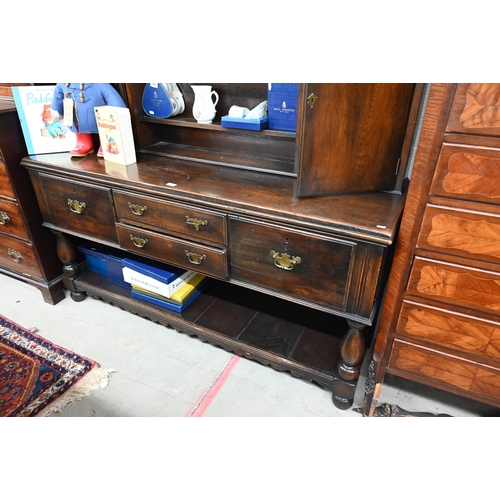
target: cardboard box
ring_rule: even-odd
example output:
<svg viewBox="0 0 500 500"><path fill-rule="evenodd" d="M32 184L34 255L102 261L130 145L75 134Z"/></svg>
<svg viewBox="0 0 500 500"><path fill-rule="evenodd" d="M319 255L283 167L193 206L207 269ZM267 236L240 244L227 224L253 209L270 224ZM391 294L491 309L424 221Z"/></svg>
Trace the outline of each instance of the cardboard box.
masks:
<svg viewBox="0 0 500 500"><path fill-rule="evenodd" d="M269 129L289 131L296 131L298 96L298 83L268 83L268 103Z"/></svg>
<svg viewBox="0 0 500 500"><path fill-rule="evenodd" d="M123 269L122 258L114 255L106 254L105 256L105 260L108 273L108 277L110 282L116 285L130 290L132 288L130 284L126 282L123 277Z"/></svg>

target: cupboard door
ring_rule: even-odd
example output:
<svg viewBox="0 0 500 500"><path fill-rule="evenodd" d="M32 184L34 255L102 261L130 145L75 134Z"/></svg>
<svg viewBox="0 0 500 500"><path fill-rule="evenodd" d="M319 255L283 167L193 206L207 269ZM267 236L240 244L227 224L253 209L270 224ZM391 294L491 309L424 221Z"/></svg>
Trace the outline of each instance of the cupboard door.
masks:
<svg viewBox="0 0 500 500"><path fill-rule="evenodd" d="M296 165L298 178L296 195L302 197L351 192L394 190L414 93L414 84L304 84L300 86L298 107Z"/></svg>

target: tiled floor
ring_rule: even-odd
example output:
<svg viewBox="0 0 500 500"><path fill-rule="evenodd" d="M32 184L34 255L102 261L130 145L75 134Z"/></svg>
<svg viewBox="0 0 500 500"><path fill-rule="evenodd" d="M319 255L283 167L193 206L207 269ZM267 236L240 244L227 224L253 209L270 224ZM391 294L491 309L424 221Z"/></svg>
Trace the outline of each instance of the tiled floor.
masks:
<svg viewBox="0 0 500 500"><path fill-rule="evenodd" d="M53 417L198 417L362 417L354 409L362 406L366 367L364 365L353 408L342 412L334 407L329 392L316 385L233 354L137 316L101 301L89 298L79 303L67 298L55 306L45 303L38 289L0 273L0 314L26 328L36 327L38 334L57 344L99 362L103 367L115 369L107 387L98 389ZM403 380L387 377L379 402L399 406L409 411L444 413L454 416L495 416L500 413L497 409Z"/></svg>

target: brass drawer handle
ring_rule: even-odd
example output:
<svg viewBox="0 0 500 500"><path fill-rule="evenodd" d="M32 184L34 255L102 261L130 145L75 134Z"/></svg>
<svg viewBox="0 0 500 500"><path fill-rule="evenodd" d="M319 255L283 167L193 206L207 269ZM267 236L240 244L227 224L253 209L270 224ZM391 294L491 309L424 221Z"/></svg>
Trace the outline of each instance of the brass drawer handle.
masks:
<svg viewBox="0 0 500 500"><path fill-rule="evenodd" d="M295 266L301 263L301 257L294 257L290 258L289 254L283 253L285 254L280 254L272 250L269 255L274 259L275 266L281 269L290 271L294 269Z"/></svg>
<svg viewBox="0 0 500 500"><path fill-rule="evenodd" d="M133 204L129 202L128 205L128 206L134 215L141 216L147 211L147 206L144 206Z"/></svg>
<svg viewBox="0 0 500 500"><path fill-rule="evenodd" d="M77 214L81 214L84 210L86 207L86 203L75 200L68 199L68 204L70 208L71 211Z"/></svg>
<svg viewBox="0 0 500 500"><path fill-rule="evenodd" d="M132 235L130 235L130 237L133 243L136 247L142 248L148 243L148 239L144 238L137 237Z"/></svg>
<svg viewBox="0 0 500 500"><path fill-rule="evenodd" d="M190 218L190 217L186 215L185 218L186 218L186 222L188 225L192 225L195 226L196 231L199 231L200 226L204 226L208 225L208 221L206 220L202 220L194 218Z"/></svg>
<svg viewBox="0 0 500 500"><path fill-rule="evenodd" d="M190 263L197 265L201 265L202 261L206 259L206 255L202 255L185 250L185 253Z"/></svg>
<svg viewBox="0 0 500 500"><path fill-rule="evenodd" d="M7 213L2 211L0 211L0 225L5 225L10 222L10 219Z"/></svg>
<svg viewBox="0 0 500 500"><path fill-rule="evenodd" d="M21 253L17 251L17 250L9 248L8 250L8 254L12 259L12 260L16 262L20 262L22 259Z"/></svg>

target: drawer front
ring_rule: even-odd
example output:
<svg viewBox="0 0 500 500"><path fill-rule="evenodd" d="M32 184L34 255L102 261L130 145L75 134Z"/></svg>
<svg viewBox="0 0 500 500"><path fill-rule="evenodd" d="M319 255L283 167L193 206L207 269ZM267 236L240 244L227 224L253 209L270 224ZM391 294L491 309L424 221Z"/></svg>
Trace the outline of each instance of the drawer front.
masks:
<svg viewBox="0 0 500 500"><path fill-rule="evenodd" d="M68 181L47 175L39 174L40 181L47 204L49 214L43 214L46 221L61 229L75 232L86 236L90 236L114 243L118 241L116 236L114 211L110 189L87 185L74 181Z"/></svg>
<svg viewBox="0 0 500 500"><path fill-rule="evenodd" d="M467 133L477 135L481 135L500 136L500 84L496 83L466 83L458 85L449 119L447 130L451 132Z"/></svg>
<svg viewBox="0 0 500 500"><path fill-rule="evenodd" d="M0 198L0 234L7 234L21 238L28 239L26 228L18 205L14 202Z"/></svg>
<svg viewBox="0 0 500 500"><path fill-rule="evenodd" d="M1 154L1 149L0 152L0 196L3 196L11 198L16 198L14 193L6 170L6 166L2 159Z"/></svg>
<svg viewBox="0 0 500 500"><path fill-rule="evenodd" d="M223 245L227 244L226 216L223 214L182 204L149 197L135 195L124 192L114 191L114 197L117 214L120 222L136 225L144 226L183 238L187 238L197 241Z"/></svg>
<svg viewBox="0 0 500 500"><path fill-rule="evenodd" d="M488 215L482 212L460 209L450 206L427 205L424 214L417 244L420 248L435 250L458 256L491 262L500 262L500 215Z"/></svg>
<svg viewBox="0 0 500 500"><path fill-rule="evenodd" d="M460 314L454 311L433 307L405 300L398 321L397 330L398 334L434 344L451 349L480 356L485 356L500 362L500 322L487 321L468 315Z"/></svg>
<svg viewBox="0 0 500 500"><path fill-rule="evenodd" d="M230 219L230 266L231 278L241 280L300 299L344 311L346 308L351 270L351 265L355 251L355 244L334 239L324 238L308 233L288 230L249 221Z"/></svg>
<svg viewBox="0 0 500 500"><path fill-rule="evenodd" d="M412 267L407 289L408 294L427 298L454 305L494 314L500 312L500 273L486 272L479 269L455 265L449 265L443 262L416 257Z"/></svg>
<svg viewBox="0 0 500 500"><path fill-rule="evenodd" d="M401 341L395 340L388 365L394 373L405 373L410 374L417 378L421 378L425 381L431 380L442 386L446 386L484 398L490 398L494 400L500 400L500 369L483 365L464 358L433 350Z"/></svg>
<svg viewBox="0 0 500 500"><path fill-rule="evenodd" d="M192 269L202 274L227 279L227 251L198 244L146 230L119 223L115 226L121 248L152 259L166 262L185 269Z"/></svg>
<svg viewBox="0 0 500 500"><path fill-rule="evenodd" d="M434 195L495 204L500 204L500 150L491 148L470 148L445 144L441 149L431 187L430 194Z"/></svg>
<svg viewBox="0 0 500 500"><path fill-rule="evenodd" d="M15 238L4 235L0 235L0 266L19 273L36 278L43 278L43 275L31 245Z"/></svg>

